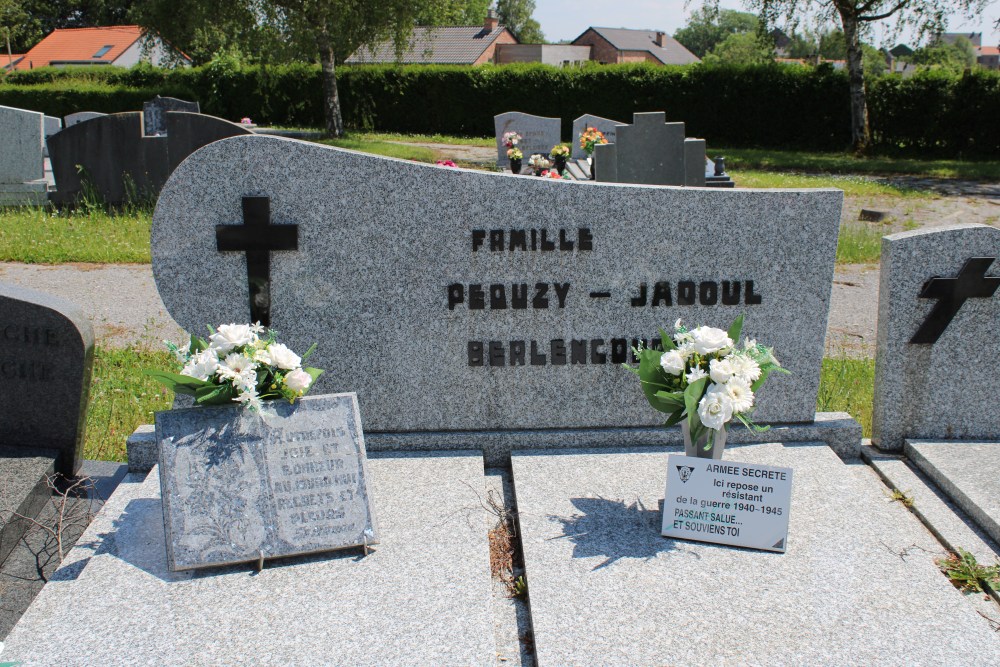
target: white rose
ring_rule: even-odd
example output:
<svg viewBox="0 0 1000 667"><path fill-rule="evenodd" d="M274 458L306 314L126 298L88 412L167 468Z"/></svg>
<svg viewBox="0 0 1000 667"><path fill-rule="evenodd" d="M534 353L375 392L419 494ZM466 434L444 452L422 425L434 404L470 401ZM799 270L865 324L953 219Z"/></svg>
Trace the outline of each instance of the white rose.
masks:
<svg viewBox="0 0 1000 667"><path fill-rule="evenodd" d="M733 347L733 342L726 332L716 328L702 326L696 328L690 332L694 346L694 351L703 355Z"/></svg>
<svg viewBox="0 0 1000 667"><path fill-rule="evenodd" d="M725 385L735 373L733 366L730 361L730 357L722 360L716 359L711 359L709 367L709 371L713 382L720 385Z"/></svg>
<svg viewBox="0 0 1000 667"><path fill-rule="evenodd" d="M726 393L732 401L733 411L736 414L745 412L751 409L754 403L754 395L749 382L739 376L734 376L725 384Z"/></svg>
<svg viewBox="0 0 1000 667"><path fill-rule="evenodd" d="M249 357L245 355L237 353L232 353L226 356L224 360L220 362L216 371L220 378L241 382L241 375L244 379L250 375L256 376L256 367L253 360Z"/></svg>
<svg viewBox="0 0 1000 667"><path fill-rule="evenodd" d="M285 375L284 380L285 385L291 390L300 394L310 387L312 380L311 376L300 368L292 371Z"/></svg>
<svg viewBox="0 0 1000 667"><path fill-rule="evenodd" d="M660 364L662 369L669 374L674 375L680 375L685 369L685 358L678 350L674 349L663 353L660 358Z"/></svg>
<svg viewBox="0 0 1000 667"><path fill-rule="evenodd" d="M708 428L718 430L722 429L727 422L731 420L733 413L733 407L732 402L724 388L713 384L699 402L698 414L702 424Z"/></svg>
<svg viewBox="0 0 1000 667"><path fill-rule="evenodd" d="M251 325L238 325L233 323L226 325L220 325L215 333L210 336L210 346L218 351L219 355L224 354L236 347L248 344L255 340L255 334L253 333Z"/></svg>
<svg viewBox="0 0 1000 667"><path fill-rule="evenodd" d="M269 346L266 351L265 362L275 366L283 370L292 370L300 367L301 363L301 358L284 345L276 343Z"/></svg>

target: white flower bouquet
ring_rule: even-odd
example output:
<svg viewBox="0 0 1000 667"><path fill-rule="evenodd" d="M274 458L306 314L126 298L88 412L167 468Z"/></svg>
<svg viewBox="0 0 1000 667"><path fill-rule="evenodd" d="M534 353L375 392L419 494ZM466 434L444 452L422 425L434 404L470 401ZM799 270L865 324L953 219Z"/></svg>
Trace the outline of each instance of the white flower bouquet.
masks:
<svg viewBox="0 0 1000 667"><path fill-rule="evenodd" d="M754 407L755 394L763 385L771 372L789 373L782 368L770 349L752 340L744 340L742 347L737 345L742 331L743 318L740 314L727 331L704 326L689 330L677 319L672 337L661 330L662 350L641 347L635 351L640 367L624 366L639 375L643 392L652 407L669 415L664 426L671 426L686 419L692 441L697 442L708 434L705 449L712 448L716 435L734 418L759 432L767 429L754 425L750 418Z"/></svg>
<svg viewBox="0 0 1000 667"><path fill-rule="evenodd" d="M207 341L192 335L186 350L170 342L166 343L182 365L180 374L156 370L146 370L146 374L180 394L192 395L199 405L220 405L235 401L254 411L259 411L265 399L285 398L291 402L305 394L323 371L301 365L316 348L315 343L300 357L283 344L277 342L275 332L257 324L221 324L217 330L208 327L211 336Z"/></svg>

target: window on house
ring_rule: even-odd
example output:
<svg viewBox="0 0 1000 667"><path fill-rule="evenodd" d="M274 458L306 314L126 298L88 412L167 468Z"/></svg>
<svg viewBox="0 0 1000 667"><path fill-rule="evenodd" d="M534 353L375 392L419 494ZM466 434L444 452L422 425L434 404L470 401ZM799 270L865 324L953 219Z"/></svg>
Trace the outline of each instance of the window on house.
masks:
<svg viewBox="0 0 1000 667"><path fill-rule="evenodd" d="M113 45L105 45L95 53L92 57L94 58L98 58L102 57L108 53L113 47Z"/></svg>

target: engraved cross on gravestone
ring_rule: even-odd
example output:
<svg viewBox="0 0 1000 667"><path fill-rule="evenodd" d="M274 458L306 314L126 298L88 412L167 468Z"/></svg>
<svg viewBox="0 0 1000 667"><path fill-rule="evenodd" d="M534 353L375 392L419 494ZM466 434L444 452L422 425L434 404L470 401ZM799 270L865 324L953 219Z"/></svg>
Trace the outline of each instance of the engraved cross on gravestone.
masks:
<svg viewBox="0 0 1000 667"><path fill-rule="evenodd" d="M1000 286L1000 277L986 277L986 272L995 259L987 257L975 257L967 260L956 278L947 278L935 277L927 281L920 294L919 298L939 299L910 341L914 344L932 344L936 342L968 298L991 298Z"/></svg>
<svg viewBox="0 0 1000 667"><path fill-rule="evenodd" d="M258 322L266 327L270 326L270 250L298 250L298 225L270 225L270 197L244 196L242 200L244 225L216 225L217 250L221 252L232 251L246 251L246 257L250 318L250 322Z"/></svg>

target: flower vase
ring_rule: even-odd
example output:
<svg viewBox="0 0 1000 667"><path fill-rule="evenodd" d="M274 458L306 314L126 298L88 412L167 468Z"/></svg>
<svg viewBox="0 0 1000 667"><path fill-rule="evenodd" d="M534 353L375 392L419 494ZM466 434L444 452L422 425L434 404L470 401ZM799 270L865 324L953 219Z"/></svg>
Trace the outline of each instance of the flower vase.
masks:
<svg viewBox="0 0 1000 667"><path fill-rule="evenodd" d="M592 154L588 154L588 156L586 160L590 171L590 180L596 180L595 177L593 159Z"/></svg>
<svg viewBox="0 0 1000 667"><path fill-rule="evenodd" d="M555 167L560 174L564 173L566 169L567 159L565 156L558 156L554 158L554 163Z"/></svg>
<svg viewBox="0 0 1000 667"><path fill-rule="evenodd" d="M727 438L727 430L725 426L719 430L706 429L696 442L692 441L688 419L684 419L681 423L684 442L684 455L701 458L721 459ZM713 433L715 438L711 445L706 448Z"/></svg>
<svg viewBox="0 0 1000 667"><path fill-rule="evenodd" d="M510 159L510 169L512 174L520 174L521 169L522 165L522 159Z"/></svg>

